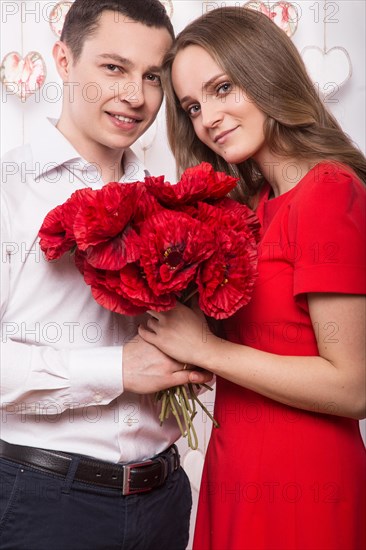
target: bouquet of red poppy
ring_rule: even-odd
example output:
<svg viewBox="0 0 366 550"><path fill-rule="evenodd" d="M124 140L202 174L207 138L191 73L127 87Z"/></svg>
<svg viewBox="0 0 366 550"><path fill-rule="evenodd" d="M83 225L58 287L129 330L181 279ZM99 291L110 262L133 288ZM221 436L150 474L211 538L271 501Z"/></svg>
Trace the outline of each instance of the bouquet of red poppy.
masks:
<svg viewBox="0 0 366 550"><path fill-rule="evenodd" d="M225 196L236 186L237 179L223 173L215 172L210 164L202 163L186 170L177 184L172 185L162 177L146 177L144 182L125 184L111 182L99 190L85 188L78 190L63 204L58 206L48 213L39 232L41 248L48 260L56 260L68 251L74 252L75 262L96 301L105 308L124 315L138 315L148 310L163 311L171 309L178 302L197 294L199 306L206 315L218 319L227 318L249 302L256 277L257 259L257 238L260 225L251 209ZM177 420L183 435L188 435L190 448L197 448L198 443L193 423L197 402L202 406L192 385L160 391L156 398L162 400L160 416L161 423L172 412Z"/></svg>

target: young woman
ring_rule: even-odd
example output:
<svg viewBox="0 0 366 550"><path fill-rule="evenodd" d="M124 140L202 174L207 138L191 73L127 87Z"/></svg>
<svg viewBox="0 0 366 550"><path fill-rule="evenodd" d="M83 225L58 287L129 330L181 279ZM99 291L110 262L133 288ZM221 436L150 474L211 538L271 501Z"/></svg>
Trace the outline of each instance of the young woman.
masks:
<svg viewBox="0 0 366 550"><path fill-rule="evenodd" d="M235 195L255 207L261 226L257 280L251 302L223 324L225 341L206 330L209 337L202 339L203 315L182 305L167 313L152 313L147 328L140 327L140 336L181 362L206 368L218 376L215 415L221 426L213 431L204 467L194 546L196 550L351 550L365 548L365 453L357 421L365 415L365 192L366 161L318 98L297 50L288 37L264 15L242 8L222 8L210 12L184 28L165 60L165 82L170 143L180 171L201 161L211 162L215 168L237 175L241 180Z"/></svg>

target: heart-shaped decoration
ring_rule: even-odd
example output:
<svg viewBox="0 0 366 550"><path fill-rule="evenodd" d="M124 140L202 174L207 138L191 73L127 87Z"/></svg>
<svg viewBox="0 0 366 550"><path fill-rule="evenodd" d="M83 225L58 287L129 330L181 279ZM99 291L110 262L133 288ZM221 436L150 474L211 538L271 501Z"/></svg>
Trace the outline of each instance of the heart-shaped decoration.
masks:
<svg viewBox="0 0 366 550"><path fill-rule="evenodd" d="M173 14L173 5L171 0L160 0L161 3L164 7L169 17L171 18Z"/></svg>
<svg viewBox="0 0 366 550"><path fill-rule="evenodd" d="M297 28L299 16L298 11L295 5L289 2L281 1L275 3L271 5L267 2L267 3L259 1L253 2L251 1L244 4L244 7L250 9L263 13L272 20L290 37L294 34Z"/></svg>
<svg viewBox="0 0 366 550"><path fill-rule="evenodd" d="M49 18L49 22L51 29L58 38L61 36L62 31L64 24L66 16L71 7L74 2L58 2L53 8L50 14Z"/></svg>
<svg viewBox="0 0 366 550"><path fill-rule="evenodd" d="M46 77L46 66L41 54L35 51L30 51L24 58L17 52L10 52L3 59L0 70L0 78L10 93L17 95L24 101L31 95L37 92L44 84Z"/></svg>
<svg viewBox="0 0 366 550"><path fill-rule="evenodd" d="M189 450L184 457L183 461L183 467L187 474L191 484L192 488L198 492L200 487L201 480L203 467L204 463L204 456L201 450Z"/></svg>
<svg viewBox="0 0 366 550"><path fill-rule="evenodd" d="M333 47L326 51L316 46L306 46L301 53L302 57L311 78L319 87L320 92L325 96L332 94L350 78L352 74L352 66L350 57L347 51L342 47Z"/></svg>

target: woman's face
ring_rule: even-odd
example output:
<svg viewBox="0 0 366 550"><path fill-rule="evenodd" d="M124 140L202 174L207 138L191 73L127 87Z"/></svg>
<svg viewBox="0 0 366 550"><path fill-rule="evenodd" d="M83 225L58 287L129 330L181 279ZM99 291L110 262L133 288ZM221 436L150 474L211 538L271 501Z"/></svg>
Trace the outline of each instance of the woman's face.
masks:
<svg viewBox="0 0 366 550"><path fill-rule="evenodd" d="M266 116L244 92L241 88L233 84L230 78L209 54L199 46L191 45L178 52L172 66L172 78L174 89L183 109L191 120L195 132L198 138L206 145L229 163L238 164L250 158L263 162L267 149L264 134L264 123Z"/></svg>

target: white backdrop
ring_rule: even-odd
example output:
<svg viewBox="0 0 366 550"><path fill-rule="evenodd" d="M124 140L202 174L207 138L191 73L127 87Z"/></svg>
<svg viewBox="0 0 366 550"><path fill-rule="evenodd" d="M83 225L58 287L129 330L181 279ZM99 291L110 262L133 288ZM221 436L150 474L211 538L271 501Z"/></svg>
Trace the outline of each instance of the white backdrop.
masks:
<svg viewBox="0 0 366 550"><path fill-rule="evenodd" d="M364 152L366 147L365 138L365 27L366 5L365 0L340 0L336 1L322 0L298 0L294 3L299 15L297 30L291 38L301 53L307 48L308 70L314 75L320 72L315 78L319 88L321 77L326 79L322 84L328 93L324 100L349 135ZM27 141L31 133L37 130L39 118L46 116L58 117L61 106L61 83L54 68L51 53L53 43L57 39L49 24L49 15L57 2L49 0L32 1L12 0L1 0L1 59L14 50L24 56L31 51L38 51L45 60L47 75L43 88L24 102L1 86L1 154ZM175 165L166 140L164 114L162 109L155 124L133 149L146 163L151 173L155 175L165 174L170 181L175 182ZM184 440L179 444L192 484L194 501L192 524L193 530L201 470L210 430L210 424L197 418L200 441L200 448L197 452L188 451ZM197 0L175 0L162 3L172 10L172 22L177 33L191 20L217 6L242 5L246 2L230 1L204 2ZM209 409L213 408L213 395L209 393L205 398ZM349 66L350 61L352 75L347 79ZM272 7L281 3L269 2ZM310 45L321 50L309 49ZM365 437L365 423L362 427ZM326 55L320 51L328 50Z"/></svg>

